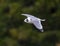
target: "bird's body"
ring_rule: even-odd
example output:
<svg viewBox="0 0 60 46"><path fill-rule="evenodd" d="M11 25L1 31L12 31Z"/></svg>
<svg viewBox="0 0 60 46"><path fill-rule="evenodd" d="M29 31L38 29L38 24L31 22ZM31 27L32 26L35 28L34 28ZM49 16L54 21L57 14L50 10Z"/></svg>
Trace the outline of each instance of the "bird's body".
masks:
<svg viewBox="0 0 60 46"><path fill-rule="evenodd" d="M33 24L34 26L42 32L43 32L43 28L41 22L41 21L45 21L45 19L41 19L31 15L27 14L20 14L26 16L27 17L24 21L24 22Z"/></svg>

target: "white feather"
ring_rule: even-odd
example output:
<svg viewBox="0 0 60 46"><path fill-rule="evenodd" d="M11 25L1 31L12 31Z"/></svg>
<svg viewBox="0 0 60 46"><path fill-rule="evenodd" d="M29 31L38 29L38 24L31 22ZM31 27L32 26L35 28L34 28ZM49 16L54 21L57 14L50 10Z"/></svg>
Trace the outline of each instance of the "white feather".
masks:
<svg viewBox="0 0 60 46"><path fill-rule="evenodd" d="M41 23L41 21L45 21L45 19L41 19L36 17L29 14L20 14L26 16L27 18L23 21L27 23L33 23L31 24L36 25L34 26L42 32L43 32L43 27ZM28 18L28 22L27 20Z"/></svg>

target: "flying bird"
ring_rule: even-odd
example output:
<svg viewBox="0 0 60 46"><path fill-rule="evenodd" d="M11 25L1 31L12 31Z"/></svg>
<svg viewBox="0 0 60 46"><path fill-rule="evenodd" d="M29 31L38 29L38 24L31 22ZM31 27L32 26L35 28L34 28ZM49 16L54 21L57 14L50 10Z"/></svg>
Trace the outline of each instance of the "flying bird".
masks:
<svg viewBox="0 0 60 46"><path fill-rule="evenodd" d="M41 21L45 21L45 19L41 19L32 15L28 14L20 14L27 17L24 21L24 22L32 24L36 27L39 31L44 32L43 27L41 23Z"/></svg>

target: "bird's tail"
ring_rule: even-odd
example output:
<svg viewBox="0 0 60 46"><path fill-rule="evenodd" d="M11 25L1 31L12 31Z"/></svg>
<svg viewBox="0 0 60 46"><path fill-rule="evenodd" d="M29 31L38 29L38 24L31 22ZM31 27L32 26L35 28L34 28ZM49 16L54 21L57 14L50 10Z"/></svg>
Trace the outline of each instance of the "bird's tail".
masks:
<svg viewBox="0 0 60 46"><path fill-rule="evenodd" d="M45 19L41 19L41 21L45 21Z"/></svg>

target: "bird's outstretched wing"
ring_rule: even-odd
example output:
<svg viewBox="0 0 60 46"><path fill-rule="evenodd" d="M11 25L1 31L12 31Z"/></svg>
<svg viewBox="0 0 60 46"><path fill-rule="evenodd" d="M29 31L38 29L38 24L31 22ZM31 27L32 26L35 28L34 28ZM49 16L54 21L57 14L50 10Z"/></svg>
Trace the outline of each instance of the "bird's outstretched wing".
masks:
<svg viewBox="0 0 60 46"><path fill-rule="evenodd" d="M34 22L33 20L33 24L37 29L41 30L39 29L43 29L43 28L40 21L39 20L35 20Z"/></svg>
<svg viewBox="0 0 60 46"><path fill-rule="evenodd" d="M27 17L33 16L29 14L20 14L23 15Z"/></svg>

